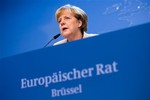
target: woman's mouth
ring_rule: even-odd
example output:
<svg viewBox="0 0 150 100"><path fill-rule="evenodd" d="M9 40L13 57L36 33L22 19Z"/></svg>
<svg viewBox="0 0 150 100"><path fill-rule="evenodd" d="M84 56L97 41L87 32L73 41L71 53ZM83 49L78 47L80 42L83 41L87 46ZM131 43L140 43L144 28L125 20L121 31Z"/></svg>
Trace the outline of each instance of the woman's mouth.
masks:
<svg viewBox="0 0 150 100"><path fill-rule="evenodd" d="M69 28L66 27L62 28L62 31L64 31L68 29Z"/></svg>

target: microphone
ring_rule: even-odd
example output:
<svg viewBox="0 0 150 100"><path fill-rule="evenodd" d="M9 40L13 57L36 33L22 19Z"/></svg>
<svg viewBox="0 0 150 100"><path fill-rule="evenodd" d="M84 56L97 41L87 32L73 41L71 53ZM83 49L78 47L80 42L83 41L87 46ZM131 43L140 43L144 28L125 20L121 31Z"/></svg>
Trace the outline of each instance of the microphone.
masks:
<svg viewBox="0 0 150 100"><path fill-rule="evenodd" d="M58 38L61 34L60 33L56 35L42 48L48 47L46 46L52 41Z"/></svg>

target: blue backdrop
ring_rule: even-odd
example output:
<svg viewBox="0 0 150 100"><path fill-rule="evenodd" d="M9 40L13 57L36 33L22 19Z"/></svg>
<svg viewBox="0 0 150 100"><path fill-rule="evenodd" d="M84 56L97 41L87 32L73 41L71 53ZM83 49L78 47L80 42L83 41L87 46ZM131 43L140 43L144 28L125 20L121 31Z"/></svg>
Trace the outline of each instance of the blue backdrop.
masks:
<svg viewBox="0 0 150 100"><path fill-rule="evenodd" d="M145 23L150 22L150 0L1 0L0 2L1 6L0 35L0 58L1 58L21 53L33 50L42 48L55 34L59 33L59 29L57 23L55 19L55 11L61 6L67 4L71 4L77 6L78 6L84 10L88 15L89 19L88 26L88 33L92 33L103 34L112 31L141 24ZM52 42L49 46L51 46L54 42L58 41L64 37L59 37L57 40Z"/></svg>

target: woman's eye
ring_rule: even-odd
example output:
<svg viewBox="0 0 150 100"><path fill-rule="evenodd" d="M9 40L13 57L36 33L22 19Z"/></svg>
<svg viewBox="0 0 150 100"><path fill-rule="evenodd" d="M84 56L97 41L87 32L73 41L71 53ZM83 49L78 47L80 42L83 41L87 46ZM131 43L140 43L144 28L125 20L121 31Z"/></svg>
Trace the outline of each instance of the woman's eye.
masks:
<svg viewBox="0 0 150 100"><path fill-rule="evenodd" d="M58 23L61 23L62 20L67 20L72 18L66 16L66 17L58 19Z"/></svg>
<svg viewBox="0 0 150 100"><path fill-rule="evenodd" d="M62 20L58 20L58 23L62 22L60 21Z"/></svg>
<svg viewBox="0 0 150 100"><path fill-rule="evenodd" d="M70 19L70 17L65 17L65 19Z"/></svg>

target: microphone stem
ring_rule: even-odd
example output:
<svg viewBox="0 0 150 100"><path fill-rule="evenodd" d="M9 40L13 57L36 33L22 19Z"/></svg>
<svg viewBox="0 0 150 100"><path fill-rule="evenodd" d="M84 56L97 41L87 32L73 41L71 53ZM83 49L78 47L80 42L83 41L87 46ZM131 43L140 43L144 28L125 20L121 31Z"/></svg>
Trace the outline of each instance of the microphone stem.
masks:
<svg viewBox="0 0 150 100"><path fill-rule="evenodd" d="M52 38L43 48L47 47L47 46L50 42L54 40L54 38Z"/></svg>

